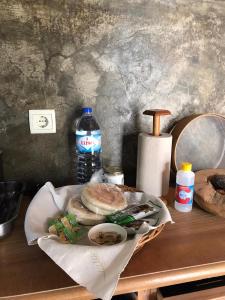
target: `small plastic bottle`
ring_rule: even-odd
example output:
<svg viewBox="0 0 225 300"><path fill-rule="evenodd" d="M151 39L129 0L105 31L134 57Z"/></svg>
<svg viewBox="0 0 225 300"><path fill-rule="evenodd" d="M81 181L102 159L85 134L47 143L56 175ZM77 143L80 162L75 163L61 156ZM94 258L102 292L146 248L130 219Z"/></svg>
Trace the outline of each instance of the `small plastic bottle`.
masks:
<svg viewBox="0 0 225 300"><path fill-rule="evenodd" d="M75 130L76 138L76 180L78 184L83 184L89 181L93 173L101 168L101 132L99 126L97 122L92 114L92 107L84 107L82 115L79 121L77 122Z"/></svg>
<svg viewBox="0 0 225 300"><path fill-rule="evenodd" d="M192 209L193 201L194 187L194 183L195 175L193 171L192 173L192 164L188 162L183 162L181 165L181 170L178 171L176 177L176 194L175 205L175 209L181 212L190 212Z"/></svg>

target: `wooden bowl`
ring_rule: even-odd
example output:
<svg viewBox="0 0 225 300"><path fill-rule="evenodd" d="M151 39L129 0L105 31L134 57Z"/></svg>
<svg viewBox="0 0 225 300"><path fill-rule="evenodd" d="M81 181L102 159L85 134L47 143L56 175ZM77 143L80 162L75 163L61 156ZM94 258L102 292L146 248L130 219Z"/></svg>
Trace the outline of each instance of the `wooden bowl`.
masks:
<svg viewBox="0 0 225 300"><path fill-rule="evenodd" d="M211 181L211 178L215 175L221 175L225 176L225 169L205 169L207 170L203 170L196 172L195 183L195 190L194 199L202 209L215 215L218 215L222 217L225 217L225 191L223 190L219 190L214 187Z"/></svg>

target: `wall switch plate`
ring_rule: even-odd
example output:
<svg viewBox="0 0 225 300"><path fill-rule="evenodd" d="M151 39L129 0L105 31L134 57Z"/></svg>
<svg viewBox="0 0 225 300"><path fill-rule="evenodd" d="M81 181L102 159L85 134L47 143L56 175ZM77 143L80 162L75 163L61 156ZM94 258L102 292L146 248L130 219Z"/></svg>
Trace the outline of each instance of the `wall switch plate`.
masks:
<svg viewBox="0 0 225 300"><path fill-rule="evenodd" d="M29 118L30 130L31 134L39 134L52 133L56 133L56 125L55 114L55 110L51 110L46 109L42 110L29 110Z"/></svg>

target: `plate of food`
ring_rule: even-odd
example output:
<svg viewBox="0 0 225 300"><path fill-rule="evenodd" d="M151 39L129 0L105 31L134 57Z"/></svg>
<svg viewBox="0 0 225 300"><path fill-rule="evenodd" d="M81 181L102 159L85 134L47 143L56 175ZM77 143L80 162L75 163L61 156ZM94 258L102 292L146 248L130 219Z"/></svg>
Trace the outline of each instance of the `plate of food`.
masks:
<svg viewBox="0 0 225 300"><path fill-rule="evenodd" d="M143 238L159 233L166 222L172 221L169 211L161 199L139 192L125 192L123 187L119 187L115 185L102 183L89 183L85 185L68 186L56 188L48 181L38 192L29 205L25 219L25 232L29 246L36 243L42 250L77 283L85 287L98 298L110 300L114 292L120 275L136 250L143 246Z"/></svg>
<svg viewBox="0 0 225 300"><path fill-rule="evenodd" d="M124 193L121 188L113 184L103 183L89 183L83 187L79 194L68 198L64 211L56 215L52 218L48 218L47 226L49 234L57 236L62 243L80 244L89 245L105 245L121 243L131 238L137 233L145 233L154 228L160 224L159 220L162 213L162 201L152 196L147 196L142 193ZM101 228L97 237L98 242L91 237L96 228ZM109 228L111 227L115 228L115 230Z"/></svg>

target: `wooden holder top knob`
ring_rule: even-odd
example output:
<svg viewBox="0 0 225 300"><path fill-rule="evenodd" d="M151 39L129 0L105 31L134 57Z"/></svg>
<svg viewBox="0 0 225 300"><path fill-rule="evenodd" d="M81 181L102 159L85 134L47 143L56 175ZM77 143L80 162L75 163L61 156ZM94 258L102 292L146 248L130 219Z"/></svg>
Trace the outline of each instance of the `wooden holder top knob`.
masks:
<svg viewBox="0 0 225 300"><path fill-rule="evenodd" d="M161 109L155 109L151 110L147 110L143 112L144 115L148 115L153 116L153 136L160 136L160 116L167 115L171 115L171 112L167 110Z"/></svg>

